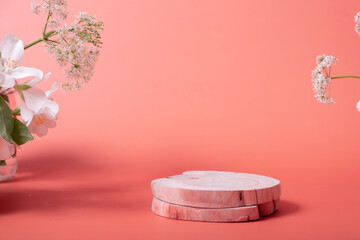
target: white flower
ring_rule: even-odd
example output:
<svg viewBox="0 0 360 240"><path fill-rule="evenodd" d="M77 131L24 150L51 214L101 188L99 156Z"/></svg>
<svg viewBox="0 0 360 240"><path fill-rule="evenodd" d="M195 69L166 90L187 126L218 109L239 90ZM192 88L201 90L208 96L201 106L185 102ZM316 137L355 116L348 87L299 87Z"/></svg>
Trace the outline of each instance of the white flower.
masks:
<svg viewBox="0 0 360 240"><path fill-rule="evenodd" d="M26 67L22 67L18 66L24 55L24 49L23 42L13 35L7 34L3 39L0 45L0 84L1 90L5 90L11 88L16 84L15 79L26 78L24 77L34 76L38 78L42 79L43 75L42 71L38 70L38 69Z"/></svg>
<svg viewBox="0 0 360 240"><path fill-rule="evenodd" d="M354 20L356 24L355 26L355 30L360 36L360 12L359 12L355 15L355 19Z"/></svg>
<svg viewBox="0 0 360 240"><path fill-rule="evenodd" d="M52 100L51 95L58 87L57 83L55 82L49 91L45 92L37 88L33 87L23 92L24 99L21 99L20 104L21 116L31 132L36 134L41 137L47 134L48 128L52 128L56 126L57 115L59 108L58 104Z"/></svg>
<svg viewBox="0 0 360 240"><path fill-rule="evenodd" d="M25 84L31 87L33 87L37 84L43 81L45 81L51 76L51 72L50 72L46 74L45 75L43 78L35 78L27 82L25 82Z"/></svg>
<svg viewBox="0 0 360 240"><path fill-rule="evenodd" d="M32 1L30 7L31 5L31 9L34 14L39 14L40 12L41 5L36 3L37 2Z"/></svg>
<svg viewBox="0 0 360 240"><path fill-rule="evenodd" d="M326 55L321 55L319 56L318 56L316 61L317 65L315 69L312 73L312 77L313 89L315 93L315 98L321 102L331 104L335 103L331 97L330 96L331 69L331 65L334 64L338 60L335 57Z"/></svg>
<svg viewBox="0 0 360 240"><path fill-rule="evenodd" d="M89 81L93 74L95 66L99 53L99 49L102 45L100 33L103 31L103 22L96 21L95 17L91 16L84 12L81 12L74 23L68 26L64 23L63 27L56 30L58 35L55 41L49 42L46 43L47 50L56 60L61 67L64 67L65 73L66 71L68 82L62 85L62 86L65 91L70 90L80 89Z"/></svg>
<svg viewBox="0 0 360 240"><path fill-rule="evenodd" d="M15 148L14 144L11 144L7 142L7 141L0 137L0 160L5 160L9 158L15 154Z"/></svg>
<svg viewBox="0 0 360 240"><path fill-rule="evenodd" d="M97 60L102 43L101 38L101 33L104 27L103 22L95 20L95 16L91 16L84 12L80 13L74 23L69 26L62 22L64 21L68 15L67 4L67 0L42 0L41 3L32 2L31 7L33 12L36 14L43 12L47 14L47 18L44 33L45 35L44 40L46 49L56 60L60 67L64 68L67 78L67 82L61 85L65 91L72 90L79 90L91 79L94 73L95 64ZM46 27L53 28L58 28L46 33Z"/></svg>
<svg viewBox="0 0 360 240"><path fill-rule="evenodd" d="M56 27L60 26L60 22L66 18L68 14L67 5L67 1L65 0L42 0L41 4L37 4L34 0L31 4L31 8L33 13L38 14L43 10L45 12L50 15L49 16L47 22L48 26L53 28Z"/></svg>
<svg viewBox="0 0 360 240"><path fill-rule="evenodd" d="M356 106L357 109L360 113L360 101L359 101Z"/></svg>

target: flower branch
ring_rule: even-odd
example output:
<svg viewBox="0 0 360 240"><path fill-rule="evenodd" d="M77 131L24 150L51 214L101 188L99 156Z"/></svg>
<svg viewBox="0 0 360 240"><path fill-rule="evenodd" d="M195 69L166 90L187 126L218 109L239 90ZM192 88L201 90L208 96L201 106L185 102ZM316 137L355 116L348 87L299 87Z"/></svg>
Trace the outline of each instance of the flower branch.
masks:
<svg viewBox="0 0 360 240"><path fill-rule="evenodd" d="M44 75L41 70L29 67L18 66L25 55L23 51L43 41L46 50L66 72L67 80L62 86L64 90L81 89L93 74L99 51L102 45L101 36L103 29L103 23L95 20L96 18L85 13L80 13L75 22L69 26L63 23L68 14L66 0L42 0L40 4L32 1L31 5L32 11L36 14L43 12L47 14L44 26L41 33L42 37L24 46L22 41L15 36L9 34L4 37L0 45L0 166L6 165L6 160L16 154L16 147L34 139L32 134L43 136L47 134L49 128L55 128L59 107L52 97L52 93L58 89L58 85L55 81L51 88L46 92L36 86L50 77L50 72ZM9 98L11 94L18 98L19 106L10 107ZM32 79L21 82L21 79L32 77Z"/></svg>
<svg viewBox="0 0 360 240"><path fill-rule="evenodd" d="M325 54L317 57L316 61L317 65L315 69L312 73L312 77L313 89L315 93L314 97L319 101L323 103L331 104L335 103L330 96L330 88L331 80L336 79L353 78L360 79L360 76L350 75L339 76L331 77L331 66L335 64L338 59L332 56L326 55ZM355 30L360 36L360 12L355 15ZM360 100L357 104L357 108L360 112Z"/></svg>

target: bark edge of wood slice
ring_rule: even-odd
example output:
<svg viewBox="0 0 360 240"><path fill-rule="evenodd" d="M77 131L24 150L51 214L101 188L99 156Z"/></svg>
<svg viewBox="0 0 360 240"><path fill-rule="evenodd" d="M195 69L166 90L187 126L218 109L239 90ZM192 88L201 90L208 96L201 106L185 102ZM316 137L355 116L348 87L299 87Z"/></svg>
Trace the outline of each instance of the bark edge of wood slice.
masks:
<svg viewBox="0 0 360 240"><path fill-rule="evenodd" d="M258 220L260 218L258 206L250 206L234 208L225 208L221 209L207 208L200 208L184 206L177 205L165 202L158 199L154 197L152 204L152 211L157 215L168 218L180 220L192 221L215 222L242 222Z"/></svg>
<svg viewBox="0 0 360 240"><path fill-rule="evenodd" d="M192 221L215 222L240 222L253 221L257 220L261 217L268 216L272 214L278 210L279 206L279 199L266 203L258 205L249 206L233 208L222 208L218 209L210 208L201 208L182 206L164 202L154 197L152 203L152 212L157 215L167 218L179 220Z"/></svg>

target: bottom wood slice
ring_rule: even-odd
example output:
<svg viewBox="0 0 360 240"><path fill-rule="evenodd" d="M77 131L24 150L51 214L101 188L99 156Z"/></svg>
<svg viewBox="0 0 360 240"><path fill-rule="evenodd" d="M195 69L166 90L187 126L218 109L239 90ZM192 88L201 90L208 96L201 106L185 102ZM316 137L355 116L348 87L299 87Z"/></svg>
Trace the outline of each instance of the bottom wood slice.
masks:
<svg viewBox="0 0 360 240"><path fill-rule="evenodd" d="M181 220L195 221L218 222L241 222L257 220L261 217L269 215L273 213L278 209L279 205L279 200L275 200L264 204L243 207L225 208L202 208L190 207L172 204L162 201L154 197L152 204L152 211L156 214L164 217Z"/></svg>
<svg viewBox="0 0 360 240"><path fill-rule="evenodd" d="M210 208L199 208L176 205L164 202L156 198L153 198L152 207L152 211L156 214L165 217L174 219L195 221L218 222L239 222L250 221L259 219L259 210L256 205L252 206L231 208L222 208L218 209Z"/></svg>
<svg viewBox="0 0 360 240"><path fill-rule="evenodd" d="M262 217L270 215L276 211L279 207L279 199L265 203L261 204L258 205L260 216Z"/></svg>

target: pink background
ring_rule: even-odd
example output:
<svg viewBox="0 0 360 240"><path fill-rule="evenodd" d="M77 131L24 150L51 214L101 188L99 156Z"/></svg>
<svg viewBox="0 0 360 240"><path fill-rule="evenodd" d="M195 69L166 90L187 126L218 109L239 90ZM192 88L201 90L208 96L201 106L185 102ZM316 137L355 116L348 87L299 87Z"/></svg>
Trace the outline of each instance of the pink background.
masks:
<svg viewBox="0 0 360 240"><path fill-rule="evenodd" d="M60 106L58 126L45 137L25 145L19 153L19 170L14 181L0 184L0 239L127 239L308 239L360 239L360 185L360 115L355 106L360 97L360 81L351 79L333 81L332 92L336 104L331 106L319 103L313 98L311 72L315 65L315 56L326 53L341 59L333 70L334 75L360 74L360 38L354 31L354 16L360 9L360 1L289 1L281 0L230 1L159 0L147 1L69 0L70 22L74 21L72 15L84 10L105 22L104 43L93 80L81 92L67 93L58 92L54 95ZM153 179L198 169L205 170L224 170L262 174L280 179L283 187L280 210L272 216L255 222L236 224L221 224L175 221L155 216L150 209L152 196L149 182ZM0 38L11 32L28 43L40 36L45 16L37 16L30 13L30 0L4 1L0 2ZM38 44L26 51L22 65L53 72L52 80L62 81L66 77ZM45 83L44 90L51 84Z"/></svg>

